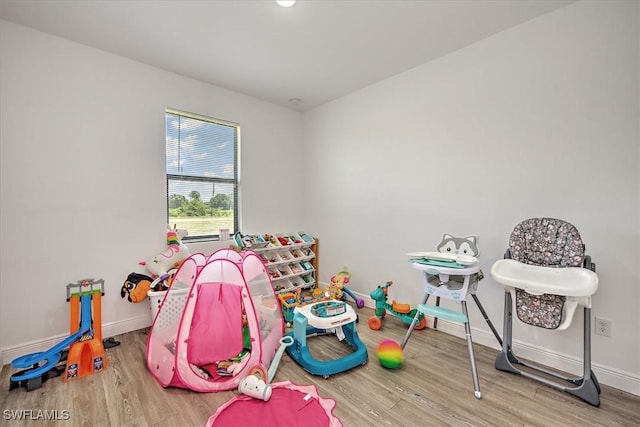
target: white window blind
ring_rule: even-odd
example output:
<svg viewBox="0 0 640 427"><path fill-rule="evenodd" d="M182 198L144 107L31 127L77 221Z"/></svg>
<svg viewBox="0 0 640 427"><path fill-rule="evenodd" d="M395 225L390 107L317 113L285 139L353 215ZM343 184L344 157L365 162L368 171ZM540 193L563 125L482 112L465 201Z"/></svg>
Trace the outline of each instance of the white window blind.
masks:
<svg viewBox="0 0 640 427"><path fill-rule="evenodd" d="M185 239L218 238L221 230L227 229L231 235L238 229L238 159L239 125L176 110L166 110L166 158L168 223L188 230L189 236Z"/></svg>

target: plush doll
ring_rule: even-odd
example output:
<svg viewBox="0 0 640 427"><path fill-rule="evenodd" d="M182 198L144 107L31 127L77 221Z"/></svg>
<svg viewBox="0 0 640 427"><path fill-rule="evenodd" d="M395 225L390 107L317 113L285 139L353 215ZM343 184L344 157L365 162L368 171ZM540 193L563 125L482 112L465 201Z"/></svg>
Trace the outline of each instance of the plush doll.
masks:
<svg viewBox="0 0 640 427"><path fill-rule="evenodd" d="M167 233L167 249L151 258L149 260L140 262L140 265L144 265L152 276L159 277L167 274L171 269L175 268L190 255L189 250L180 240L187 235L187 230L179 229L169 229Z"/></svg>
<svg viewBox="0 0 640 427"><path fill-rule="evenodd" d="M332 299L343 299L343 292L346 284L349 283L350 277L350 272L342 271L335 275L331 277L330 282L327 286L323 287L316 287L313 292L314 298L326 297Z"/></svg>
<svg viewBox="0 0 640 427"><path fill-rule="evenodd" d="M151 290L152 278L143 274L135 273L130 273L124 283L121 289L121 298L125 298L125 295L129 302L137 303L143 301L147 296L147 292Z"/></svg>

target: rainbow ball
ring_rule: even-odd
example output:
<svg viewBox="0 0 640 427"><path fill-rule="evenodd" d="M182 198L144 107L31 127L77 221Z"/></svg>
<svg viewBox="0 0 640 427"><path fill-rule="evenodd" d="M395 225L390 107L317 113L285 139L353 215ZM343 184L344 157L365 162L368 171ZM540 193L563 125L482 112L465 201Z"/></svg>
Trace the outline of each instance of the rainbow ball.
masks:
<svg viewBox="0 0 640 427"><path fill-rule="evenodd" d="M376 354L379 360L381 365L386 368L393 369L397 369L402 365L403 361L403 351L400 345L395 341L391 339L383 339L378 345L376 349Z"/></svg>

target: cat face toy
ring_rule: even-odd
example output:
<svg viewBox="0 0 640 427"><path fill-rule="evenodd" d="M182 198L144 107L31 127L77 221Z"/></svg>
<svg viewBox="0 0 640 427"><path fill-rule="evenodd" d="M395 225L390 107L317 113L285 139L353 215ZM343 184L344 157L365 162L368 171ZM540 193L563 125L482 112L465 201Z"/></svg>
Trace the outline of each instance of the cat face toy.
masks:
<svg viewBox="0 0 640 427"><path fill-rule="evenodd" d="M477 236L474 235L465 237L455 237L448 234L444 234L441 242L437 245L436 249L438 252L465 255L476 257L479 255L479 250L477 244Z"/></svg>

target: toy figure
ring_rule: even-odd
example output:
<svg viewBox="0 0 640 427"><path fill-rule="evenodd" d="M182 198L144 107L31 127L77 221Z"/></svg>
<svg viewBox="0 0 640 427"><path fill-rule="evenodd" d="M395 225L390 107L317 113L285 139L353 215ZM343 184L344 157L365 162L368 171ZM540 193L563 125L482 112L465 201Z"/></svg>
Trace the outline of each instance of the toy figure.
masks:
<svg viewBox="0 0 640 427"><path fill-rule="evenodd" d="M127 297L128 301L136 303L143 301L147 297L147 293L151 288L152 278L143 274L135 273L130 273L124 283L121 289L121 298Z"/></svg>

